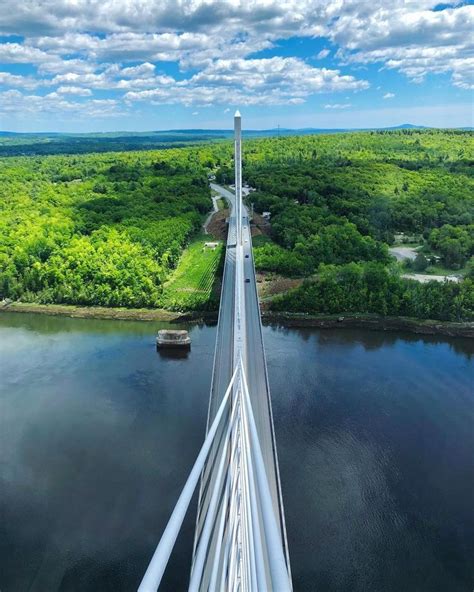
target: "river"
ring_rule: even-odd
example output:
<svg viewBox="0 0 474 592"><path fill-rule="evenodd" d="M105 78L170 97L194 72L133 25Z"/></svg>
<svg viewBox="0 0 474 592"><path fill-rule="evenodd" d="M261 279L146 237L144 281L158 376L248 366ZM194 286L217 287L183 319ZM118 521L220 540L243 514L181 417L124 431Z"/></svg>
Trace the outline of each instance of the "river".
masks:
<svg viewBox="0 0 474 592"><path fill-rule="evenodd" d="M294 587L295 591L348 592L471 592L474 586L474 521L472 492L474 483L474 341L353 330L300 330L267 325L264 329ZM11 313L0 314L0 591L5 592L116 592L135 591L204 437L216 328L197 324L191 327L192 349L187 358L163 357L154 349L154 334L166 324L75 319ZM161 589L175 591L185 590L189 574L195 506L188 516Z"/></svg>

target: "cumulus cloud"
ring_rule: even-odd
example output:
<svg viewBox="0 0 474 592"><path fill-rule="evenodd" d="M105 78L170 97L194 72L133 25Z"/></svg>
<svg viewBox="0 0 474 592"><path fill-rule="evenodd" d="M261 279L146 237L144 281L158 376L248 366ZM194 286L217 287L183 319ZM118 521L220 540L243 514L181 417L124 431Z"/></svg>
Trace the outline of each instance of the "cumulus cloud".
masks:
<svg viewBox="0 0 474 592"><path fill-rule="evenodd" d="M88 73L80 74L73 72L69 72L55 76L51 81L52 85L81 86L85 86L89 88L103 90L121 90L126 91L132 89L149 88L153 88L157 86L174 84L174 79L169 76L161 75L155 76L146 67L144 72L140 67L122 69L117 66L112 66L99 73Z"/></svg>
<svg viewBox="0 0 474 592"><path fill-rule="evenodd" d="M155 72L155 65L148 62L146 62L139 65L122 69L120 73L124 78L145 78L153 76Z"/></svg>
<svg viewBox="0 0 474 592"><path fill-rule="evenodd" d="M92 91L89 89L76 86L59 86L56 92L60 95L68 95L83 96L87 97L88 96L92 96Z"/></svg>
<svg viewBox="0 0 474 592"><path fill-rule="evenodd" d="M86 97L91 105L96 91L110 91L119 104L139 102L209 105L223 102L245 105L301 104L315 93L364 90L370 85L353 72L369 63L401 72L412 81L421 83L427 75L448 74L454 86L467 90L474 88L474 60L470 43L474 22L474 5L441 6L434 0L356 0L195 0L59 0L24 0L10 3L7 10L0 11L0 35L15 35L15 40L0 43L0 64L29 64L36 69L36 75L20 76L14 71L1 73L1 87L29 90L51 86L56 97L28 99L30 106L56 102L57 108L70 109L66 96ZM281 39L323 37L339 49L333 54L340 64L338 69L314 68L297 57L258 58L258 52L270 49ZM181 75L173 77L163 73L163 64L175 63ZM327 58L331 51L325 47L314 58L321 60ZM328 103L327 109L347 108L348 103Z"/></svg>
<svg viewBox="0 0 474 592"><path fill-rule="evenodd" d="M27 39L26 43L56 56L62 56L74 54L85 55L90 59L102 61L177 61L187 58L195 52L205 50L212 46L216 50L216 44L211 42L211 37L207 34L183 32L179 33L172 32L156 33L151 33L131 31L118 33L112 33L104 37L97 34L69 33L59 37L53 36L45 36Z"/></svg>
<svg viewBox="0 0 474 592"><path fill-rule="evenodd" d="M235 30L246 30L243 26L249 26L255 29L276 31L280 34L291 36L295 30L306 29L313 32L319 16L323 16L326 11L326 3L321 0L287 0L284 4L277 0L184 0L180 2L173 0L141 0L137 1L123 0L40 0L23 0L12 5L10 10L0 13L0 31L7 34L18 34L30 36L35 32L46 35L56 35L66 31L97 31L103 33L114 33L126 31L153 32L157 30L168 31L189 31L194 32L212 30L224 23L232 25Z"/></svg>
<svg viewBox="0 0 474 592"><path fill-rule="evenodd" d="M300 59L274 57L263 59L243 59L217 60L189 79L169 84L163 84L156 88L141 91L133 90L124 95L127 101L150 101L158 103L175 103L208 105L218 103L225 103L245 105L273 105L284 104L295 105L303 103L308 96L315 93L348 90L361 90L369 87L368 82L347 75L343 75L337 70L330 70L323 68L313 68Z"/></svg>
<svg viewBox="0 0 474 592"><path fill-rule="evenodd" d="M93 73L100 69L102 65L81 59L58 59L57 56L50 56L49 61L45 61L39 64L38 69L38 73L43 76L65 73L74 73L78 74Z"/></svg>
<svg viewBox="0 0 474 592"><path fill-rule="evenodd" d="M388 68L398 70L415 82L422 82L427 74L451 73L453 84L462 88L469 88L472 83L472 53L471 40L474 27L474 5L464 5L434 11L435 2L404 3L396 1L389 5L384 2L378 3L376 9L363 13L364 2L360 3L360 8L353 13L344 14L335 21L330 31L330 38L341 47L337 54L346 64L361 63L382 63Z"/></svg>
<svg viewBox="0 0 474 592"><path fill-rule="evenodd" d="M21 112L23 115L43 113L48 113L56 115L61 114L68 114L77 117L106 117L117 116L123 112L116 100L112 99L92 99L82 102L66 99L60 92L52 92L45 95L40 95L24 94L17 90L9 90L0 93L0 114L17 113Z"/></svg>
<svg viewBox="0 0 474 592"><path fill-rule="evenodd" d="M42 82L32 77L27 77L20 75L15 75L8 72L0 72L0 86L20 88L31 90L36 88L42 85Z"/></svg>
<svg viewBox="0 0 474 592"><path fill-rule="evenodd" d="M239 59L217 60L190 79L190 84L203 84L213 86L242 86L250 91L269 90L276 90L284 96L291 94L295 95L306 96L314 92L348 90L359 90L368 88L369 84L365 81L356 79L352 76L342 75L339 70L332 70L324 68L315 68L310 66L302 60L297 58L290 58L275 57L263 59Z"/></svg>
<svg viewBox="0 0 474 592"><path fill-rule="evenodd" d="M395 94L390 92L388 92L384 94L383 97L384 100L391 99L395 97Z"/></svg>
<svg viewBox="0 0 474 592"><path fill-rule="evenodd" d="M0 63L5 64L39 64L51 61L51 56L45 52L35 47L31 47L23 44L6 42L7 43L0 43Z"/></svg>

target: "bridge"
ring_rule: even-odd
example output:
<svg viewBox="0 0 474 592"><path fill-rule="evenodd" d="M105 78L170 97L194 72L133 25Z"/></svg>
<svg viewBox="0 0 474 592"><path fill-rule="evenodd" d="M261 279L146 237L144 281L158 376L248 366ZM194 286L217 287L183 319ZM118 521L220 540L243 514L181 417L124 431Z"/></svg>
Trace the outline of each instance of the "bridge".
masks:
<svg viewBox="0 0 474 592"><path fill-rule="evenodd" d="M206 438L140 585L139 592L154 592L158 589L175 542L194 493L199 486L199 498L189 588L191 592L221 592L225 591L256 592L291 592L292 584L269 386L252 250L252 242L247 209L242 202L241 117L238 111L234 118L235 146L235 194L217 185L211 185L231 204L208 416Z"/></svg>

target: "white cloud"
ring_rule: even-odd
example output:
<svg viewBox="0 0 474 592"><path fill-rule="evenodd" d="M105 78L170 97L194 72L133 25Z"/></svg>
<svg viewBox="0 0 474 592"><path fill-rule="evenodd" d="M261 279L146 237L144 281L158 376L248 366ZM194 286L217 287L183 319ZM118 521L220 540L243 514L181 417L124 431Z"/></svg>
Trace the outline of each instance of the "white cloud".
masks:
<svg viewBox="0 0 474 592"><path fill-rule="evenodd" d="M210 47L215 52L219 47L207 34L186 32L178 33L173 32L151 33L128 31L129 32L113 33L104 37L97 35L78 33L69 33L58 37L50 36L27 39L27 44L58 56L64 56L74 54L85 56L92 60L107 61L136 61L145 60L149 62L156 61L177 61L190 58L195 52L205 51Z"/></svg>
<svg viewBox="0 0 474 592"><path fill-rule="evenodd" d="M262 59L237 59L217 60L190 79L190 84L202 84L221 87L232 86L243 87L250 91L273 90L284 96L292 95L306 96L315 92L326 92L342 90L359 90L368 88L369 84L365 81L356 79L352 76L342 75L339 70L332 70L324 68L314 68L298 58L290 58L275 57Z"/></svg>
<svg viewBox="0 0 474 592"><path fill-rule="evenodd" d="M422 82L427 74L451 73L453 85L468 89L472 84L472 57L471 40L474 27L474 6L468 4L436 11L430 10L437 2L404 3L397 0L390 4L384 2L378 3L376 9L369 12L363 10L364 2L353 13L349 11L334 22L329 31L330 38L340 46L338 56L348 64L380 62L388 68L398 70L415 82Z"/></svg>
<svg viewBox="0 0 474 592"><path fill-rule="evenodd" d="M99 73L91 73L79 74L72 72L56 75L51 82L54 85L83 86L94 89L107 90L122 90L126 91L131 89L152 88L163 85L175 84L172 77L163 75L155 76L151 75L148 68L145 74L140 69L141 67L121 69L119 67L113 66Z"/></svg>
<svg viewBox="0 0 474 592"><path fill-rule="evenodd" d="M100 64L81 59L65 59L67 60L60 59L56 56L51 56L50 61L46 61L38 65L38 73L41 75L51 75L69 73L69 72L78 74L93 73L101 68Z"/></svg>
<svg viewBox="0 0 474 592"><path fill-rule="evenodd" d="M347 109L351 107L352 106L351 103L347 103L343 104L336 103L334 104L327 104L323 107L326 109Z"/></svg>
<svg viewBox="0 0 474 592"><path fill-rule="evenodd" d="M146 62L137 66L125 68L120 71L120 75L126 78L144 78L154 76L155 70L155 65L148 62Z"/></svg>
<svg viewBox="0 0 474 592"><path fill-rule="evenodd" d="M259 48L268 47L277 39L299 36L326 36L338 44L350 59L361 61L376 59L371 53L386 49L389 54L398 48L434 48L455 47L457 58L469 44L469 37L472 31L474 7L468 5L433 11L436 0L407 1L403 0L380 0L376 3L363 0L342 2L338 0L260 0L186 0L179 2L173 0L139 0L103 0L99 2L87 0L21 0L0 13L0 32L27 36L27 44L53 54L64 55L83 53L101 60L146 60L171 59L191 63L195 60L237 57L245 57ZM326 57L328 50L323 48L318 57Z"/></svg>
<svg viewBox="0 0 474 592"><path fill-rule="evenodd" d="M56 35L67 30L72 32L97 31L103 33L118 33L132 30L145 32L182 30L187 31L211 31L229 22L234 30L242 31L246 28L274 31L290 36L295 30L304 29L314 32L318 25L319 17L324 16L327 10L325 2L321 0L288 0L283 4L278 0L185 0L178 2L174 0L142 0L135 2L128 0L105 0L99 1L83 0L23 0L12 5L10 10L0 12L0 31L30 36L35 32L42 35Z"/></svg>
<svg viewBox="0 0 474 592"><path fill-rule="evenodd" d="M326 48L324 48L314 57L319 60L322 59L326 58L330 53L330 50Z"/></svg>
<svg viewBox="0 0 474 592"><path fill-rule="evenodd" d="M295 105L303 103L308 96L315 93L348 90L362 90L369 86L365 80L358 80L351 76L343 75L337 70L314 68L297 58L287 58L276 57L272 58L247 60L243 59L217 60L189 79L146 90L132 90L125 95L126 101L150 101L158 103L181 103L187 105L237 104L244 105L275 105L284 104Z"/></svg>
<svg viewBox="0 0 474 592"><path fill-rule="evenodd" d="M45 95L28 95L16 90L8 90L10 91L0 92L0 114L15 113L21 113L27 116L30 114L35 115L42 113L48 113L60 116L66 114L72 115L75 117L107 117L119 115L122 111L118 102L113 99L94 99L81 102L66 99L63 95L57 92L52 92Z"/></svg>
<svg viewBox="0 0 474 592"><path fill-rule="evenodd" d="M395 97L395 94L390 92L388 92L383 95L383 99L388 100L386 99L391 99Z"/></svg>
<svg viewBox="0 0 474 592"><path fill-rule="evenodd" d="M42 82L31 77L27 77L19 75L15 75L8 72L0 72L0 86L5 86L9 87L22 88L30 90L34 89L42 85Z"/></svg>
<svg viewBox="0 0 474 592"><path fill-rule="evenodd" d="M17 63L22 64L40 64L51 60L51 56L39 49L34 47L30 47L19 43L0 43L0 63L5 64L13 64Z"/></svg>
<svg viewBox="0 0 474 592"><path fill-rule="evenodd" d="M56 92L59 94L65 95L86 96L92 96L92 91L87 88L83 88L76 86L59 86Z"/></svg>
<svg viewBox="0 0 474 592"><path fill-rule="evenodd" d="M0 74L0 84L5 88L30 90L43 86L56 88L47 98L30 95L22 101L39 108L62 101L63 110L74 109L64 97L90 97L91 110L95 91L112 91L118 106L138 101L192 105L233 104L248 105L299 105L314 94L364 90L370 85L353 73L371 63L401 72L414 82L423 82L427 75L447 74L458 89L474 89L474 59L470 45L474 21L474 6L461 4L434 11L438 0L345 0L159 0L23 0L19 2L8 1L8 10L0 11L0 34L24 37L24 41L0 43L0 64L32 64L37 75L19 76L16 72ZM272 48L280 39L324 37L339 48L334 55L340 62L340 69L315 68L297 57L256 58L259 51ZM166 61L177 64L181 73L176 78L164 73ZM327 109L347 109L350 103L328 103ZM314 58L323 60L331 53L325 47Z"/></svg>

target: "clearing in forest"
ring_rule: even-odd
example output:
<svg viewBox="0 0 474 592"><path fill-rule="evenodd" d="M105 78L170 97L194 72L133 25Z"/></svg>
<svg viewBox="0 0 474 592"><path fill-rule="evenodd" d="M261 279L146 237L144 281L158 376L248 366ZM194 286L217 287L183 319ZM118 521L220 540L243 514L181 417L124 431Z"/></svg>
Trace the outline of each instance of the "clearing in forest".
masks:
<svg viewBox="0 0 474 592"><path fill-rule="evenodd" d="M165 283L162 298L162 305L171 309L186 309L204 307L210 301L223 247L221 241L209 243L209 236L201 235L193 240L183 253L176 269L172 274L169 280ZM212 245L212 247L206 246L206 242Z"/></svg>

